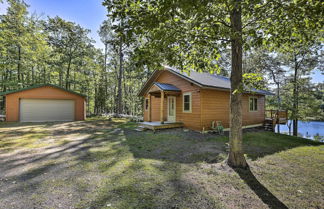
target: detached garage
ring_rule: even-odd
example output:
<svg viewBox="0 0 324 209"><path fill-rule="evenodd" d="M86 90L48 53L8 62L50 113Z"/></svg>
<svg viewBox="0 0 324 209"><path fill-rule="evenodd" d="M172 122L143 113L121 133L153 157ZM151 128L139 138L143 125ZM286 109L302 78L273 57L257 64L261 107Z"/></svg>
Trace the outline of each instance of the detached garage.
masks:
<svg viewBox="0 0 324 209"><path fill-rule="evenodd" d="M0 94L5 96L6 106L6 121L11 122L37 122L60 121L66 121L85 120L85 95L80 94L54 85L48 84L44 84L42 85L38 85L18 90L1 93Z"/></svg>

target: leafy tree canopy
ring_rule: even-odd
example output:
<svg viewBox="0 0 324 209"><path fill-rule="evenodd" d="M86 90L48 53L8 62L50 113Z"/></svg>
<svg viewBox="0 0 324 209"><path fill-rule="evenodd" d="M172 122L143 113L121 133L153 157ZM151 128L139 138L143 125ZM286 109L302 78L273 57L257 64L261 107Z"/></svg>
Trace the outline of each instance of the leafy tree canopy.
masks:
<svg viewBox="0 0 324 209"><path fill-rule="evenodd" d="M121 0L105 0L103 4L108 7L109 15L113 20L120 18L124 18L126 20L124 24L131 32L144 36L147 41L138 51L142 58L146 57L146 64L164 63L177 66L183 69L194 69L198 71L204 70L213 72L219 70L219 65L218 61L221 55L220 51L227 47L236 35L232 30L230 17L235 1L225 0L218 1L202 0L179 0L143 1ZM317 1L297 0L293 1L289 0L282 1L276 0L253 0L251 1L241 1L242 15L242 30L243 46L245 50L264 45L273 48L279 48L285 45L289 46L293 42L304 43L312 40L320 34L323 27L323 15L324 7L321 1ZM152 57L152 53L159 55Z"/></svg>

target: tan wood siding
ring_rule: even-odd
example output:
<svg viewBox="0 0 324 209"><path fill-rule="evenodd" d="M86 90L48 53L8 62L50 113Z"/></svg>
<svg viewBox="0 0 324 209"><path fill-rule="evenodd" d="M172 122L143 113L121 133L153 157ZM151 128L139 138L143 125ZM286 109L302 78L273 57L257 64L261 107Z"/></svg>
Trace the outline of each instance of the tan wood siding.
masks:
<svg viewBox="0 0 324 209"><path fill-rule="evenodd" d="M151 120L154 121L160 121L160 98L152 96L151 97ZM146 111L145 110L145 103L143 107L144 113L144 121L148 121L149 120L148 115L148 111L150 110ZM146 94L145 98L149 98L148 94L147 96ZM165 103L165 107L166 109L166 105Z"/></svg>
<svg viewBox="0 0 324 209"><path fill-rule="evenodd" d="M86 106L85 103L85 98L75 94L73 94L67 91L49 86L45 86L37 88L30 89L6 95L6 120L9 122L14 122L19 121L20 109L20 99L43 99L66 100L71 100L75 101L75 120L83 120L86 118L85 111Z"/></svg>
<svg viewBox="0 0 324 209"><path fill-rule="evenodd" d="M243 99L242 109L243 119L243 123L244 127L246 125L259 124L264 122L265 118L265 96L259 95L250 95L252 94L247 95L245 94L242 99ZM258 110L253 112L250 112L249 109L249 97L251 96L256 97L258 102Z"/></svg>
<svg viewBox="0 0 324 209"><path fill-rule="evenodd" d="M201 95L203 103L202 110L202 127L206 130L210 129L212 121L222 121L224 127L229 127L229 92L227 91L207 90L203 89L201 91Z"/></svg>
<svg viewBox="0 0 324 209"><path fill-rule="evenodd" d="M201 131L204 127L206 131L211 128L211 123L213 120L218 121L222 121L224 127L229 128L229 103L230 95L229 91L224 91L212 89L203 89L176 75L167 71L163 71L155 80L157 82L171 84L181 89L181 94L176 97L176 121L183 122L185 127L188 128ZM265 96L259 95L244 94L242 98L243 100L242 108L243 120L243 126L258 124L264 123L265 100ZM151 96L151 117L152 121L160 121L160 97ZM183 93L187 92L191 92L192 96L192 113L183 113ZM249 112L249 96L254 96L258 98L258 110L254 112ZM167 95L164 100L164 120L167 120ZM148 121L148 111L144 110L144 121ZM144 98L148 98L148 94L146 94Z"/></svg>
<svg viewBox="0 0 324 209"><path fill-rule="evenodd" d="M186 128L197 130L201 130L201 120L200 115L201 117L200 98L200 88L197 86L169 72L165 71L154 81L158 82L171 84L177 87L182 91L180 95L176 96L176 121L183 122ZM152 121L159 121L160 111L160 98L152 96L151 107L151 113ZM192 92L192 113L183 113L183 97L182 93L186 93L187 92ZM167 95L164 100L164 120L167 120ZM147 121L148 119L148 115L147 111L144 111L144 120ZM145 94L145 98L149 97Z"/></svg>
<svg viewBox="0 0 324 209"><path fill-rule="evenodd" d="M222 121L224 127L227 128L229 127L230 102L230 95L228 91L211 90L207 90L203 89L201 92L202 102L203 106L202 107L202 127L205 127L205 129L209 129L213 120L218 121ZM263 123L264 119L264 115L265 101L264 96L260 95L252 95L244 94L242 98L242 108L243 126ZM249 96L254 96L258 98L258 111L254 112L249 112Z"/></svg>

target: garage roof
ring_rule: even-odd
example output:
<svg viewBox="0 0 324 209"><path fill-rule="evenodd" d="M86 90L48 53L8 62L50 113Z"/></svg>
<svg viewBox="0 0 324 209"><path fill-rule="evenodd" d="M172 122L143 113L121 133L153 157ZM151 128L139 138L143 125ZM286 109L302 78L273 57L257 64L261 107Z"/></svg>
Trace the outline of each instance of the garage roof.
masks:
<svg viewBox="0 0 324 209"><path fill-rule="evenodd" d="M27 90L43 87L47 86L57 88L70 93L78 95L82 97L86 97L86 95L82 94L69 90L66 89L56 85L50 84L36 84L38 85L33 85L28 87L15 90L8 91L4 92L0 92L0 96L2 96L15 93Z"/></svg>

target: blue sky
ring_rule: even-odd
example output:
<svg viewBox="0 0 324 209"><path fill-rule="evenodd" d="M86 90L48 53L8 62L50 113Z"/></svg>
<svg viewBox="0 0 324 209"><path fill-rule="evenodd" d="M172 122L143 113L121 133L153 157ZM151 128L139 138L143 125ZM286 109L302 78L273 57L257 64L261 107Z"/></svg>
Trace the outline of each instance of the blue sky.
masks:
<svg viewBox="0 0 324 209"><path fill-rule="evenodd" d="M64 19L75 22L83 27L92 30L90 35L96 42L95 46L99 48L104 48L97 33L99 29L100 25L106 18L106 8L102 6L102 0L24 0L30 6L28 10L31 13L36 12L38 15L43 14L44 18L47 16L55 17L53 16L59 16ZM5 12L6 5L0 5L0 14L6 13Z"/></svg>
<svg viewBox="0 0 324 209"><path fill-rule="evenodd" d="M314 72L312 76L312 81L316 83L323 83L324 81L324 75L322 74L321 73L319 70L318 70L314 71Z"/></svg>
<svg viewBox="0 0 324 209"><path fill-rule="evenodd" d="M104 48L97 33L99 29L100 25L106 18L106 8L102 6L102 0L24 0L29 6L30 4L29 11L31 13L35 12L38 14L43 14L45 19L47 15L52 17L59 16L66 20L72 21L78 23L83 27L91 30L90 36L96 41L95 46L98 48ZM324 82L324 75L321 74L319 70L316 70L312 76L313 83ZM5 13L6 9L6 5L0 5L0 14Z"/></svg>

